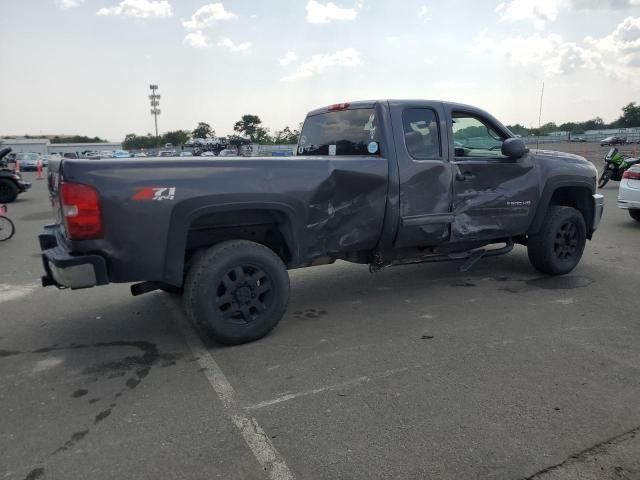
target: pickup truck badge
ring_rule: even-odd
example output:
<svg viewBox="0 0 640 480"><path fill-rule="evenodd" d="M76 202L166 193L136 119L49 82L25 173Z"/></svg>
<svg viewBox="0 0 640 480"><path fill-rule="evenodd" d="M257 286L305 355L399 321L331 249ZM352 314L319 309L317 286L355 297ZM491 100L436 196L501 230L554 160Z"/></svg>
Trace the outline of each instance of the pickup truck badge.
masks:
<svg viewBox="0 0 640 480"><path fill-rule="evenodd" d="M138 187L137 192L132 198L132 200L142 201L157 200L155 201L170 200L175 200L176 187Z"/></svg>
<svg viewBox="0 0 640 480"><path fill-rule="evenodd" d="M377 142L373 141L368 144L368 151L370 154L374 154L378 151L378 147Z"/></svg>
<svg viewBox="0 0 640 480"><path fill-rule="evenodd" d="M335 156L336 154L336 145L334 144L330 145L329 144L328 151L328 155L331 156Z"/></svg>

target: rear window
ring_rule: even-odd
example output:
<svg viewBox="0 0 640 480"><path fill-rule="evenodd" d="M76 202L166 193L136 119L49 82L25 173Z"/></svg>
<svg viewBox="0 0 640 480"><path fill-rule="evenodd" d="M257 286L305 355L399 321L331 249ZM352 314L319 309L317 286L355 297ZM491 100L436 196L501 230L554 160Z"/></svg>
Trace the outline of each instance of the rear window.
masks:
<svg viewBox="0 0 640 480"><path fill-rule="evenodd" d="M319 114L307 118L300 136L298 150L299 155L380 155L379 140L379 131L375 110L368 108L364 109L343 110Z"/></svg>

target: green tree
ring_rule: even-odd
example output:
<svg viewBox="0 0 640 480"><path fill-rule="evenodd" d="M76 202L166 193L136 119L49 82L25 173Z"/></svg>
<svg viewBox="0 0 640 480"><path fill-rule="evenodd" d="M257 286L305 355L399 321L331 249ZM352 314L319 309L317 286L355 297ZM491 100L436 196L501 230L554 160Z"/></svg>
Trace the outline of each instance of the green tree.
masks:
<svg viewBox="0 0 640 480"><path fill-rule="evenodd" d="M123 144L123 148L127 150L134 150L155 148L159 146L159 139L151 134L147 134L146 136L139 136L135 134L131 133L126 135Z"/></svg>
<svg viewBox="0 0 640 480"><path fill-rule="evenodd" d="M92 137L76 135L68 136L57 136L57 135L50 139L52 144L67 143L103 143L107 141L97 137Z"/></svg>
<svg viewBox="0 0 640 480"><path fill-rule="evenodd" d="M192 133L193 138L201 138L205 139L207 138L211 138L215 136L215 132L208 123L203 122L199 122L197 126Z"/></svg>
<svg viewBox="0 0 640 480"><path fill-rule="evenodd" d="M190 139L191 132L184 130L178 130L174 131L170 131L163 134L161 144L170 143L176 146L182 146Z"/></svg>
<svg viewBox="0 0 640 480"><path fill-rule="evenodd" d="M615 123L615 128L623 128L636 127L640 126L640 106L635 103L637 102L631 102L621 109L623 113L619 119L612 124L613 126Z"/></svg>
<svg viewBox="0 0 640 480"><path fill-rule="evenodd" d="M289 126L286 126L282 131L276 131L272 141L276 144L295 144L298 142L299 132L298 130L291 130Z"/></svg>
<svg viewBox="0 0 640 480"><path fill-rule="evenodd" d="M268 137L268 130L262 126L262 120L256 115L247 114L242 116L240 120L234 124L233 130L239 134L247 138L252 143L262 143L269 140Z"/></svg>
<svg viewBox="0 0 640 480"><path fill-rule="evenodd" d="M516 124L511 126L507 126L508 129L512 132L517 135L525 136L529 134L529 130L525 127L519 124Z"/></svg>

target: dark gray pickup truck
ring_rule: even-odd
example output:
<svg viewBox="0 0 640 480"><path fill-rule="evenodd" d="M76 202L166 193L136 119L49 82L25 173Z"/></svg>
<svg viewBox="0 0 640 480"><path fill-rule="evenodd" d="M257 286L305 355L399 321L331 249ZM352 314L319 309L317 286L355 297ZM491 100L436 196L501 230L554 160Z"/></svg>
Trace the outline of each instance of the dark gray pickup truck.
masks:
<svg viewBox="0 0 640 480"><path fill-rule="evenodd" d="M435 101L383 100L339 104L309 112L302 129L295 157L64 160L51 163L47 180L58 221L39 236L45 272L42 284L77 289L117 282L141 282L131 287L134 294L160 289L183 294L187 315L219 342L234 344L259 339L275 327L285 312L289 293L288 269L328 264L338 259L370 265L371 272L395 264L459 260L464 271L481 258L509 252L515 243L527 246L531 264L545 275L568 274L579 262L586 242L597 228L603 211L603 197L596 193L596 168L580 156L541 150L533 151L488 113L467 105Z"/></svg>

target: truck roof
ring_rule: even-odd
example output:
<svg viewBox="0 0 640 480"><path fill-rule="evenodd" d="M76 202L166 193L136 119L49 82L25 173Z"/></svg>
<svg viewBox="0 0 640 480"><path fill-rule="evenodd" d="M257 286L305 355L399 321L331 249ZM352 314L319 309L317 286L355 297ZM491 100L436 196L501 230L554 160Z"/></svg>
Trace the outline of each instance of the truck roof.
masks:
<svg viewBox="0 0 640 480"><path fill-rule="evenodd" d="M372 108L375 104L387 102L393 104L401 104L438 103L452 107L462 108L466 110L476 111L480 108L471 105L454 102L450 102L446 101L429 99L379 99L377 100L360 100L334 104L318 108L310 111L306 116L311 116L323 113L327 113L330 109L343 105L348 105L348 108Z"/></svg>

